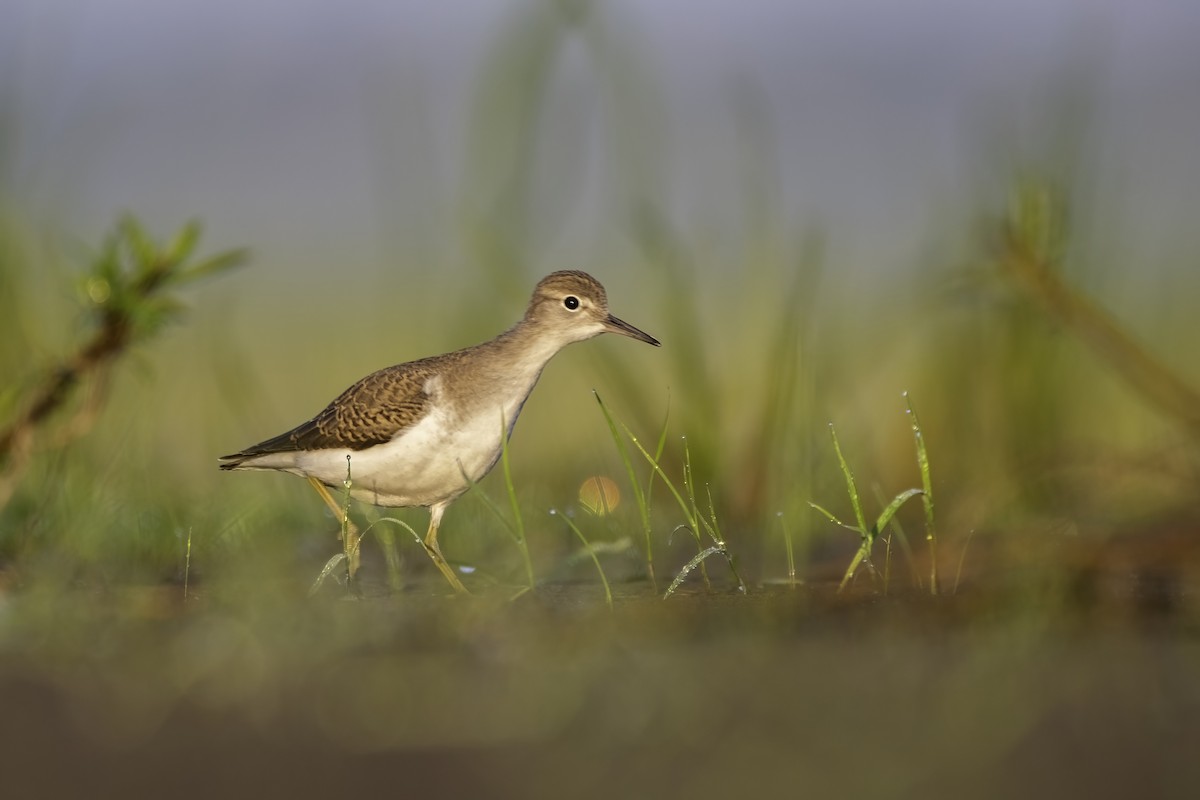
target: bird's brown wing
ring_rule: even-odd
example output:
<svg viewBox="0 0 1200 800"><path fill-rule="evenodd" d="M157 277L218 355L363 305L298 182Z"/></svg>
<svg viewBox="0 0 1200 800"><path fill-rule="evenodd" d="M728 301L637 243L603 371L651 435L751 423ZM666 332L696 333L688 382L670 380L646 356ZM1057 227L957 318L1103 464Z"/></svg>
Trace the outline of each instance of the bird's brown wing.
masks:
<svg viewBox="0 0 1200 800"><path fill-rule="evenodd" d="M400 432L414 424L428 413L431 397L424 387L430 371L423 369L428 359L378 371L367 376L350 387L313 418L289 431L220 459L234 462L224 466L231 468L245 458L271 453L337 448L361 450L389 441Z"/></svg>

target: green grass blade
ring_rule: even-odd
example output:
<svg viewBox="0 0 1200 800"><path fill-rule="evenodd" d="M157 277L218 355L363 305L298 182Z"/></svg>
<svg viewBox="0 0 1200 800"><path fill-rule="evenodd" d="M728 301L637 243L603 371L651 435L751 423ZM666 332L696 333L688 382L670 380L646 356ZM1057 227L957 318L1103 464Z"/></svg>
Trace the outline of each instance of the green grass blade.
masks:
<svg viewBox="0 0 1200 800"><path fill-rule="evenodd" d="M880 531L885 528L903 504L914 496L922 492L918 489L909 489L897 495L878 517L875 526L870 530L862 529L863 539L859 548L846 571L837 591L842 591L862 563L868 559L871 548Z"/></svg>
<svg viewBox="0 0 1200 800"><path fill-rule="evenodd" d="M622 421L620 425L624 429L630 440L645 459L670 492L683 512L687 522L687 527L698 537L699 526L692 514L688 503L675 485L662 469L659 463L642 445L638 439Z"/></svg>
<svg viewBox="0 0 1200 800"><path fill-rule="evenodd" d="M691 473L690 452L687 443L687 439L684 435L681 439L683 444L684 454L683 477L683 488L688 502L689 512L687 516L691 520L698 520L699 517L695 494L693 478ZM699 545L699 527L694 527L693 531Z"/></svg>
<svg viewBox="0 0 1200 800"><path fill-rule="evenodd" d="M700 523L713 541L719 546L722 544L709 525L699 512L696 494L694 477L689 448L686 436L682 437L684 453L684 490L687 495L691 510L691 519ZM706 589L711 589L711 583L706 566L702 560L700 565L701 573ZM698 549L702 549L702 545L699 528L693 528L692 532L695 538Z"/></svg>
<svg viewBox="0 0 1200 800"><path fill-rule="evenodd" d="M335 554L328 560L319 574L310 587L307 594L310 598L315 595L328 577L336 570L341 563L347 559L347 554L343 551Z"/></svg>
<svg viewBox="0 0 1200 800"><path fill-rule="evenodd" d="M656 474L652 470L647 479L644 493L639 493L640 501L639 509L641 513L646 543L647 563L653 590L657 594L657 582L654 572L651 551L651 529L648 510L651 501ZM668 395L667 407L665 411L654 455L655 462L660 462L665 448L670 416L670 399Z"/></svg>
<svg viewBox="0 0 1200 800"><path fill-rule="evenodd" d="M733 554L729 552L726 546L723 534L720 529L715 510L715 505L711 493L710 487L706 484L706 492L709 503L709 511L716 545L720 546L732 573L738 583L739 592L746 594L747 590L746 585L737 568Z"/></svg>
<svg viewBox="0 0 1200 800"><path fill-rule="evenodd" d="M685 488L688 493L693 513L693 518L699 521L704 530L714 542L719 545L723 543L723 538L720 533L711 503L711 494L709 494L710 506L710 517L706 517L700 513L694 471L691 461L690 450L686 437L684 437L685 475ZM706 483L706 492L708 488Z"/></svg>
<svg viewBox="0 0 1200 800"><path fill-rule="evenodd" d="M570 517L565 514L558 514L557 509L551 509L549 513L562 519L581 542L585 550L591 558L599 575L604 588L606 604L611 611L613 607L613 600L610 586L603 568L594 549L583 533Z"/></svg>
<svg viewBox="0 0 1200 800"><path fill-rule="evenodd" d="M887 539L890 552L892 542L896 541L904 555L912 576L913 583L919 590L925 586L918 571L914 552L904 527L897 518L893 517L889 523L892 533ZM882 507L884 503L884 496L877 484L873 488L876 499ZM878 532L883 535L883 528Z"/></svg>
<svg viewBox="0 0 1200 800"><path fill-rule="evenodd" d="M189 600L188 596L192 543L192 528L189 526L186 542L186 550L183 589L183 602L186 606Z"/></svg>
<svg viewBox="0 0 1200 800"><path fill-rule="evenodd" d="M842 580L839 585L838 592L843 590L855 573L860 564L866 559L869 553L869 547L865 538L862 544L857 551L844 575Z"/></svg>
<svg viewBox="0 0 1200 800"><path fill-rule="evenodd" d="M388 524L401 528L409 533L413 538L416 543L424 549L424 542L420 534L407 523L400 519L393 517L389 517L383 516L372 522L363 532L364 536L377 525L382 524Z"/></svg>
<svg viewBox="0 0 1200 800"><path fill-rule="evenodd" d="M843 454L834 426L830 422L829 427L836 455L846 483L847 490L859 528L863 531L867 530L865 518L855 480L852 472Z"/></svg>
<svg viewBox="0 0 1200 800"><path fill-rule="evenodd" d="M711 527L710 534L713 536L715 543L720 544L724 543L724 537L719 525L715 509L715 504L711 492L711 488L707 483L705 487L709 511L709 518L711 522Z"/></svg>
<svg viewBox="0 0 1200 800"><path fill-rule="evenodd" d="M343 482L343 496L341 517L339 521L341 541L343 545L343 551L347 560L347 583L352 584L354 577L355 563L358 551L361 546L361 537L354 539L351 534L350 512L352 499L351 492L353 486L352 473L352 456L347 454L346 459L347 466L346 476ZM322 579L318 575L317 587Z"/></svg>
<svg viewBox="0 0 1200 800"><path fill-rule="evenodd" d="M934 503L929 459L920 422L907 391L904 396L912 427L917 453L918 464L922 482L926 529L926 538L929 547L931 564L930 581L931 594L939 594L938 563L936 548L936 533L934 519Z"/></svg>
<svg viewBox="0 0 1200 800"><path fill-rule="evenodd" d="M628 450L612 415L597 391L593 391L609 429L620 458L626 470L642 524L645 547L645 555L647 567L653 590L658 592L653 563L652 532L649 515L649 500L650 488L653 484L654 474L652 470L645 493L642 490ZM659 450L660 455L665 440L666 432L666 419L664 419L664 425L660 435Z"/></svg>
<svg viewBox="0 0 1200 800"><path fill-rule="evenodd" d="M922 494L922 489L911 488L898 494L881 513L877 519L875 525L869 530L869 539L871 543L889 523L892 518L905 503L913 497Z"/></svg>
<svg viewBox="0 0 1200 800"><path fill-rule="evenodd" d="M664 599L666 599L677 590L686 578L696 567L701 565L709 556L716 554L724 554L725 548L717 545L713 545L700 552L695 556L681 569L664 594Z"/></svg>
<svg viewBox="0 0 1200 800"><path fill-rule="evenodd" d="M660 461L665 448L667 437L668 426L670 415L670 403L668 397L668 403L667 407L660 430L660 434L657 443L654 456L656 462ZM652 472L647 483L646 496L648 502L651 495L655 474Z"/></svg>
<svg viewBox="0 0 1200 800"><path fill-rule="evenodd" d="M822 515L829 521L848 530L858 533L864 537L868 534L863 528L848 524L842 521L831 512L816 503L812 501L808 501L808 505Z"/></svg>

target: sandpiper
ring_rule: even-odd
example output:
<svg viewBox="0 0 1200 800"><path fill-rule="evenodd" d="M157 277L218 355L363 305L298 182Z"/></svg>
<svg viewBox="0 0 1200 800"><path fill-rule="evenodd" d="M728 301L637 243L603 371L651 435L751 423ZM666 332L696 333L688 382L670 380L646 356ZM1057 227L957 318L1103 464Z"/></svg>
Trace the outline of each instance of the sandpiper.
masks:
<svg viewBox="0 0 1200 800"><path fill-rule="evenodd" d="M424 541L426 551L456 591L467 591L443 556L437 542L438 526L447 507L492 469L501 456L504 437L510 436L520 411L548 361L566 345L608 332L622 334L659 347L660 341L609 313L605 289L595 278L581 271L558 271L539 281L522 320L496 338L458 351L388 367L368 375L349 387L316 416L291 430L220 459L222 470L277 470L306 477L340 519L343 512L325 487L344 487L349 459L352 498L382 507L428 507L431 519ZM356 565L356 545L351 551L350 570Z"/></svg>

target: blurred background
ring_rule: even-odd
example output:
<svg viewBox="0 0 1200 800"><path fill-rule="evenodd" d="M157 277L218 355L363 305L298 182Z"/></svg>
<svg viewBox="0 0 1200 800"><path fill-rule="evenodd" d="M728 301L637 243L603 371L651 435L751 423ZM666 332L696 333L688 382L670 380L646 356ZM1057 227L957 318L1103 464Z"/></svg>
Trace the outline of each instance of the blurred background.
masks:
<svg viewBox="0 0 1200 800"><path fill-rule="evenodd" d="M1065 221L1055 271L1184 384L1200 382L1196 343L1200 112L1200 8L1168 0L1136 4L1063 0L993 4L914 0L770 2L310 2L5 0L0 35L0 221L3 225L2 405L8 415L87 330L87 299L74 284L118 215L129 211L162 238L193 217L205 224L201 250L250 247L249 265L188 292L186 317L119 367L95 429L68 450L38 455L6 508L0 548L8 559L47 549L110 564L110 576L177 574L189 531L200 562L272 539L293 548L300 527L327 544L321 507L302 481L275 475L219 475L214 458L297 425L367 371L489 338L516 320L536 279L557 268L584 268L606 283L614 312L664 340L662 351L604 339L573 348L551 364L517 428L512 451L516 483L537 542L557 553L573 540L544 511L578 506L578 489L593 474L625 479L591 389L648 442L669 415L667 464L678 474L685 434L700 482L709 483L729 537L764 577L782 570L781 519L813 549L842 538L806 506L810 498L849 514L825 424L834 422L871 503L920 482L901 393L908 390L925 424L946 539L1013 528L1105 532L1190 508L1195 488L1195 436L1132 382L996 268L996 235L1023 179L1053 195ZM496 520L466 499L449 513L448 551L515 570L517 561ZM588 531L613 540L638 527L629 503ZM495 475L482 488L503 495Z"/></svg>

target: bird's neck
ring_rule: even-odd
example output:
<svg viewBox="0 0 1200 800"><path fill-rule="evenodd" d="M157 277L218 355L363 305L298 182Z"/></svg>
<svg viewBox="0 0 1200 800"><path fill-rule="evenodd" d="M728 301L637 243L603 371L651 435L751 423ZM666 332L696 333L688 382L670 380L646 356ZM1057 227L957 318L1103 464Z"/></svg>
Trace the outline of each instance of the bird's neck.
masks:
<svg viewBox="0 0 1200 800"><path fill-rule="evenodd" d="M535 381L550 359L571 342L548 331L544 325L527 317L489 343L488 361L499 370L503 370L519 381Z"/></svg>

